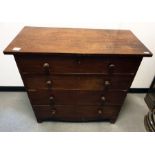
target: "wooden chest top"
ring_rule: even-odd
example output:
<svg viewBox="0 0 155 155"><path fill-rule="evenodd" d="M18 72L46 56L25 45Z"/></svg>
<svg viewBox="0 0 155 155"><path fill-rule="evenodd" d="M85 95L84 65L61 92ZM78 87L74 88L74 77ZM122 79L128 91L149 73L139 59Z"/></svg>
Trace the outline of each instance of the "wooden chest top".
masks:
<svg viewBox="0 0 155 155"><path fill-rule="evenodd" d="M29 53L40 54L70 54L93 55L125 55L146 56L152 56L152 54L136 37L131 31L127 30L113 30L93 29L71 28L62 28L30 27L24 27L21 31L16 37L9 45L4 51L5 54L25 54Z"/></svg>

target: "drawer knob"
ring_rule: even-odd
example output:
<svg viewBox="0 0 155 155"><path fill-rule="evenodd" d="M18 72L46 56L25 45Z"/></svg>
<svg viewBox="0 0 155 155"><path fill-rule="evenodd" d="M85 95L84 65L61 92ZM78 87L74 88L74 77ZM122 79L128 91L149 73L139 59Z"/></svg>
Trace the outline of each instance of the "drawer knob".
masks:
<svg viewBox="0 0 155 155"><path fill-rule="evenodd" d="M54 101L54 97L52 96L50 96L49 99L51 102Z"/></svg>
<svg viewBox="0 0 155 155"><path fill-rule="evenodd" d="M52 86L52 82L49 80L47 81L46 82L47 86L50 87Z"/></svg>
<svg viewBox="0 0 155 155"><path fill-rule="evenodd" d="M114 70L115 66L114 64L110 64L109 67L109 71L111 74Z"/></svg>
<svg viewBox="0 0 155 155"><path fill-rule="evenodd" d="M52 109L51 112L52 115L55 115L56 114L56 110L54 109Z"/></svg>
<svg viewBox="0 0 155 155"><path fill-rule="evenodd" d="M115 65L114 64L110 64L109 67L109 69L114 69L115 67Z"/></svg>
<svg viewBox="0 0 155 155"><path fill-rule="evenodd" d="M51 96L49 98L49 103L52 107L54 104L54 98L55 97Z"/></svg>
<svg viewBox="0 0 155 155"><path fill-rule="evenodd" d="M103 96L102 95L101 99L104 103L106 100L107 99Z"/></svg>
<svg viewBox="0 0 155 155"><path fill-rule="evenodd" d="M49 63L45 63L43 64L44 72L47 74L51 73L50 72L50 68Z"/></svg>
<svg viewBox="0 0 155 155"><path fill-rule="evenodd" d="M112 84L108 81L105 81L105 86L107 87L111 85Z"/></svg>
<svg viewBox="0 0 155 155"><path fill-rule="evenodd" d="M43 68L49 68L49 64L48 63L44 63L43 66Z"/></svg>
<svg viewBox="0 0 155 155"><path fill-rule="evenodd" d="M100 109L98 111L99 116L100 115L104 112Z"/></svg>

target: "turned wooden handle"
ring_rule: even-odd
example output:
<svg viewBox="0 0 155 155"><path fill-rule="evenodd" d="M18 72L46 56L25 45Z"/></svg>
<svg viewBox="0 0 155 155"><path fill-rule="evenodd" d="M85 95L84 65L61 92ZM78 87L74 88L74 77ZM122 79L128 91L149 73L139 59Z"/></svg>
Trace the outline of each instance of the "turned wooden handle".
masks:
<svg viewBox="0 0 155 155"><path fill-rule="evenodd" d="M52 96L50 96L49 99L50 101L54 101L54 97Z"/></svg>
<svg viewBox="0 0 155 155"><path fill-rule="evenodd" d="M110 64L109 67L109 69L114 69L115 67L115 65L114 64Z"/></svg>
<svg viewBox="0 0 155 155"><path fill-rule="evenodd" d="M50 67L49 63L44 63L43 66L44 72L48 74L50 73Z"/></svg>
<svg viewBox="0 0 155 155"><path fill-rule="evenodd" d="M100 115L104 112L100 109L98 111L99 116Z"/></svg>
<svg viewBox="0 0 155 155"><path fill-rule="evenodd" d="M105 86L107 87L111 85L110 81L105 81Z"/></svg>
<svg viewBox="0 0 155 155"><path fill-rule="evenodd" d="M53 86L52 85L52 81L48 80L47 82L46 80L46 85L49 87Z"/></svg>
<svg viewBox="0 0 155 155"><path fill-rule="evenodd" d="M56 114L56 110L54 109L52 109L51 112L52 116Z"/></svg>
<svg viewBox="0 0 155 155"><path fill-rule="evenodd" d="M111 64L107 67L109 68L109 73L113 73L114 69L115 69L115 65L113 64Z"/></svg>
<svg viewBox="0 0 155 155"><path fill-rule="evenodd" d="M101 98L101 101L105 102L106 100L106 99L103 95Z"/></svg>
<svg viewBox="0 0 155 155"><path fill-rule="evenodd" d="M55 97L51 96L49 98L49 104L52 106L54 106L55 102L54 104L54 98Z"/></svg>

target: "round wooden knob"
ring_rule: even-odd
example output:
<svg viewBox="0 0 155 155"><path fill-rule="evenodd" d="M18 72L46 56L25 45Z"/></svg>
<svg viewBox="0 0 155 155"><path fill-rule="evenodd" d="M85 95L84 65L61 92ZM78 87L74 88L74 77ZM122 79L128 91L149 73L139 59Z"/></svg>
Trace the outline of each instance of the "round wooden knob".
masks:
<svg viewBox="0 0 155 155"><path fill-rule="evenodd" d="M110 64L109 67L109 69L114 69L115 67L115 65L114 64Z"/></svg>
<svg viewBox="0 0 155 155"><path fill-rule="evenodd" d="M110 82L109 81L105 81L105 85L106 87L110 86Z"/></svg>
<svg viewBox="0 0 155 155"><path fill-rule="evenodd" d="M45 63L43 64L44 72L48 74L49 74L50 70L50 66L49 63Z"/></svg>
<svg viewBox="0 0 155 155"><path fill-rule="evenodd" d="M115 65L114 64L110 64L108 67L109 68L109 72L111 75L114 71Z"/></svg>
<svg viewBox="0 0 155 155"><path fill-rule="evenodd" d="M52 115L55 115L56 114L56 110L54 109L52 109L51 112Z"/></svg>
<svg viewBox="0 0 155 155"><path fill-rule="evenodd" d="M46 83L49 88L52 84L53 83L49 80L47 81L46 82Z"/></svg>
<svg viewBox="0 0 155 155"><path fill-rule="evenodd" d="M43 66L45 68L49 68L49 64L48 63L44 63Z"/></svg>
<svg viewBox="0 0 155 155"><path fill-rule="evenodd" d="M99 109L98 112L99 116L100 115L103 113L101 109Z"/></svg>
<svg viewBox="0 0 155 155"><path fill-rule="evenodd" d="M104 103L106 100L107 99L103 96L102 95L101 99Z"/></svg>
<svg viewBox="0 0 155 155"><path fill-rule="evenodd" d="M54 101L54 97L52 96L50 96L49 99L50 101Z"/></svg>
<svg viewBox="0 0 155 155"><path fill-rule="evenodd" d="M49 98L49 103L52 107L54 104L54 98L55 97L51 96Z"/></svg>

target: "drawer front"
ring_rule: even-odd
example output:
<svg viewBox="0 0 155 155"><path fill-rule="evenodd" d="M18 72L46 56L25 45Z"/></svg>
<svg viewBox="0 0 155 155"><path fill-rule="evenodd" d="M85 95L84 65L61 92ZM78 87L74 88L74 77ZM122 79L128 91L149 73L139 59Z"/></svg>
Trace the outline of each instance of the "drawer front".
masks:
<svg viewBox="0 0 155 155"><path fill-rule="evenodd" d="M104 57L88 56L80 56L82 57L76 56L15 56L16 61L20 70L22 74L54 74L75 73L102 73L104 74L119 73L123 74L128 73L134 74L137 70L139 66L141 59L139 58L132 58Z"/></svg>
<svg viewBox="0 0 155 155"><path fill-rule="evenodd" d="M50 106L57 105L122 105L126 95L127 91L105 91L107 92L99 91L88 91L70 90L40 90L34 91L32 90L28 91L29 97L31 101L32 105L52 105Z"/></svg>
<svg viewBox="0 0 155 155"><path fill-rule="evenodd" d="M54 108L53 108L49 106L32 106L34 111L37 118L42 120L51 119L53 118L54 119L56 118L62 120L60 119L70 120L74 120L75 118L75 107L73 106L57 106Z"/></svg>
<svg viewBox="0 0 155 155"><path fill-rule="evenodd" d="M116 106L108 106L104 107L96 106L83 106L79 107L71 106L63 106L58 105L52 108L49 106L33 106L33 108L37 118L40 120L45 120L49 119L53 120L74 121L89 121L96 120L109 119L113 118L117 116L120 110L120 107Z"/></svg>
<svg viewBox="0 0 155 155"><path fill-rule="evenodd" d="M105 107L97 106L82 106L78 108L76 113L79 120L80 120L80 119L84 121L89 120L93 120L98 119L96 120L103 119L109 119L113 118L117 116L120 110L120 107L116 106L103 106Z"/></svg>
<svg viewBox="0 0 155 155"><path fill-rule="evenodd" d="M117 76L112 76L94 75L68 75L58 76L55 75L46 77L42 76L28 76L24 77L24 82L27 88L30 89L62 89L81 90L103 90L110 89L127 90L130 86L133 79L133 76L129 75Z"/></svg>

